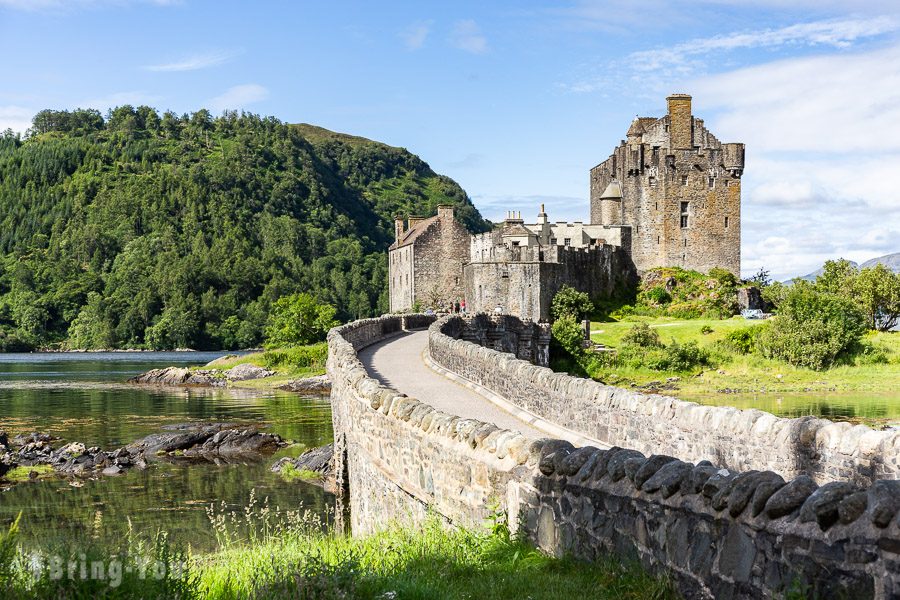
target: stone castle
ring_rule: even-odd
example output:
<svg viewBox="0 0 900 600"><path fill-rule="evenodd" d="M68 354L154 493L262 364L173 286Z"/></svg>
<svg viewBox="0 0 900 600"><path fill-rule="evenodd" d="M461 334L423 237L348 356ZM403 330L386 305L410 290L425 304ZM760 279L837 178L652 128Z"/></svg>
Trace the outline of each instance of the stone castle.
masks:
<svg viewBox="0 0 900 600"><path fill-rule="evenodd" d="M468 312L490 312L499 306L503 312L533 321L548 319L552 296L565 284L596 297L607 297L652 267L674 266L706 272L718 266L740 276L740 183L744 162L744 144L719 142L691 112L691 96L676 94L668 97L668 114L660 118L636 117L623 140L608 158L590 171L590 223L550 222L542 205L536 223L526 224L519 213L509 213L503 223L487 234L471 235L455 220L452 207L440 206L436 217L395 219L396 242L389 249L390 308L392 312L464 303Z"/></svg>

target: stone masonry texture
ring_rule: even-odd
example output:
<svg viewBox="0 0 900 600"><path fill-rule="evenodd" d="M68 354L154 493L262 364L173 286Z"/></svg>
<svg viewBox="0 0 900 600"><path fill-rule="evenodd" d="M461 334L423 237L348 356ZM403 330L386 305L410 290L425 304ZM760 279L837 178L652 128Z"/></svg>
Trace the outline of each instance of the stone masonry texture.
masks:
<svg viewBox="0 0 900 600"><path fill-rule="evenodd" d="M862 477L847 479L784 475L762 466L725 468L720 462L702 460L648 446L662 441L639 429L680 419L674 399L636 395L620 406L615 401L582 418L586 423L605 412L633 411L642 417L635 423L620 419L628 440L645 441L644 450L615 446L610 449L576 448L564 440L528 440L520 434L444 412L380 384L368 374L356 355L357 350L400 331L429 325L434 317L407 315L366 319L333 329L329 334L328 370L331 380L340 504L354 534L372 532L394 521L419 522L431 510L449 523L478 528L497 505L506 514L512 528L550 553L590 559L609 554L639 560L650 570L670 573L686 598L741 598L782 597L793 585L821 598L894 598L900 595L900 482ZM605 398L510 355L443 334L464 332L467 326L449 317L430 325L432 360L470 379L474 371L460 372L455 359L463 355L477 364L472 369L490 369L530 389L539 374L554 403L601 401ZM797 439L804 447L833 449L814 461L834 462L836 453L862 460L875 440L868 432L830 427L834 424L805 421ZM730 444L755 455L754 444L735 434L757 428L765 412L738 427L742 411L710 409L717 412L695 427L729 428ZM771 456L787 451L776 443L767 449ZM712 452L717 437L703 441ZM689 441L678 447L689 451L696 443ZM687 440L697 436L686 429L682 435ZM898 441L879 438L875 446ZM513 394L503 394L510 402L519 398Z"/></svg>

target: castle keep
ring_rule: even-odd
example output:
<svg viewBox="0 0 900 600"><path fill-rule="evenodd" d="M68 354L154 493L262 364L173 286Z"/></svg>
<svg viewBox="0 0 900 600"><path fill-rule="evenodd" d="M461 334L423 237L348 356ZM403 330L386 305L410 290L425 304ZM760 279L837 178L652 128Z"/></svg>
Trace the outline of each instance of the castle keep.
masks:
<svg viewBox="0 0 900 600"><path fill-rule="evenodd" d="M667 97L668 111L664 117L637 117L632 123L625 138L609 157L590 171L590 223L550 222L542 205L536 223L525 223L520 213L512 213L491 232L472 236L454 219L452 207L440 206L436 217L395 220L396 241L389 250L389 278L391 311L412 310L415 306L441 308L456 302L465 302L468 312L492 312L499 306L502 312L535 321L548 319L551 299L564 284L595 297L607 297L649 268L673 266L705 272L718 266L740 276L740 180L744 164L744 144L719 142L691 112L691 97L682 93Z"/></svg>

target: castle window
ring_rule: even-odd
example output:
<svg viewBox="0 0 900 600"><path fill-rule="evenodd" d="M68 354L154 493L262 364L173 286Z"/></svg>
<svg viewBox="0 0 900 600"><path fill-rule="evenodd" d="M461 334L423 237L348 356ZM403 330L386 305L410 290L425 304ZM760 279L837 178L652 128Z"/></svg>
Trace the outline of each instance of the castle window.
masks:
<svg viewBox="0 0 900 600"><path fill-rule="evenodd" d="M688 176L686 175L682 175L681 178L681 184L683 185L687 185L688 181Z"/></svg>
<svg viewBox="0 0 900 600"><path fill-rule="evenodd" d="M649 184L651 187L655 187L656 185L656 178L653 176L649 176Z"/></svg>
<svg viewBox="0 0 900 600"><path fill-rule="evenodd" d="M680 224L681 228L688 228L689 206L689 202L681 202L681 207Z"/></svg>
<svg viewBox="0 0 900 600"><path fill-rule="evenodd" d="M459 276L455 277L455 285L458 285L459 283L459 277L457 277Z"/></svg>
<svg viewBox="0 0 900 600"><path fill-rule="evenodd" d="M658 202L655 202L655 210L658 210Z"/></svg>
<svg viewBox="0 0 900 600"><path fill-rule="evenodd" d="M724 225L726 229L728 228L729 224L729 220L728 216L725 216L724 219Z"/></svg>
<svg viewBox="0 0 900 600"><path fill-rule="evenodd" d="M687 241L685 238L683 241L683 247L686 247L687 243Z"/></svg>
<svg viewBox="0 0 900 600"><path fill-rule="evenodd" d="M551 237L550 240L550 245L556 245L557 243L557 238L553 237Z"/></svg>
<svg viewBox="0 0 900 600"><path fill-rule="evenodd" d="M657 238L657 243L659 246L660 242L660 238L661 239L659 235Z"/></svg>
<svg viewBox="0 0 900 600"><path fill-rule="evenodd" d="M513 241L512 244L513 247L518 247L520 245L520 241Z"/></svg>
<svg viewBox="0 0 900 600"><path fill-rule="evenodd" d="M725 181L724 179L724 185L726 188L729 187L730 181L726 179Z"/></svg>
<svg viewBox="0 0 900 600"><path fill-rule="evenodd" d="M571 244L571 239L569 238L564 238L564 246L569 247Z"/></svg>
<svg viewBox="0 0 900 600"><path fill-rule="evenodd" d="M712 189L715 187L715 178L711 177L709 177L708 180L708 186L711 190Z"/></svg>

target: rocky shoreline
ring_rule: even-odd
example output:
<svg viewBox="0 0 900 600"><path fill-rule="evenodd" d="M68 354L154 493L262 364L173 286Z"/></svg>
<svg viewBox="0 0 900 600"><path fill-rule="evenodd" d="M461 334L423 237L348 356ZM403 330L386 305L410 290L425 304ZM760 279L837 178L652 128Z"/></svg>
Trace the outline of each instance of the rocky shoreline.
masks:
<svg viewBox="0 0 900 600"><path fill-rule="evenodd" d="M74 478L88 478L120 475L133 468L146 469L150 463L162 461L174 462L183 461L215 463L258 461L288 445L279 435L261 432L253 428L243 428L227 423L188 423L163 427L163 432L149 435L126 446L107 451L78 442L70 442L55 449L54 443L60 439L46 433L21 434L9 439L5 432L0 432L0 479L15 467L51 466L55 473Z"/></svg>
<svg viewBox="0 0 900 600"><path fill-rule="evenodd" d="M264 379L274 376L277 372L246 363L225 370L213 368L193 369L181 367L167 367L148 371L127 380L132 384L194 387L226 387L231 383ZM313 395L329 395L332 385L325 374L291 381L273 388L281 390ZM216 361L207 366L212 366Z"/></svg>
<svg viewBox="0 0 900 600"><path fill-rule="evenodd" d="M296 458L284 457L275 462L270 469L272 472L286 475L292 470L296 472L303 472L316 475L316 477L304 478L305 482L321 485L327 491L335 494L337 489L335 477L334 460L334 445L333 443L308 450Z"/></svg>

